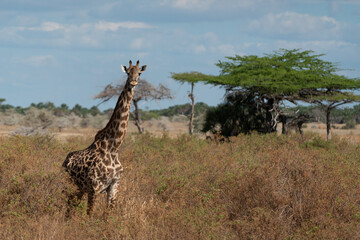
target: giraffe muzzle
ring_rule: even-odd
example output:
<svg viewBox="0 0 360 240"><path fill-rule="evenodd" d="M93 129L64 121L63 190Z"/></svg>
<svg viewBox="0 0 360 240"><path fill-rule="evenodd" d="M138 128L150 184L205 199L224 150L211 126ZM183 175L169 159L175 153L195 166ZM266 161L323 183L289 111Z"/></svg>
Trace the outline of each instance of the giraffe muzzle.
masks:
<svg viewBox="0 0 360 240"><path fill-rule="evenodd" d="M130 84L133 86L135 86L139 83L136 81L130 81Z"/></svg>

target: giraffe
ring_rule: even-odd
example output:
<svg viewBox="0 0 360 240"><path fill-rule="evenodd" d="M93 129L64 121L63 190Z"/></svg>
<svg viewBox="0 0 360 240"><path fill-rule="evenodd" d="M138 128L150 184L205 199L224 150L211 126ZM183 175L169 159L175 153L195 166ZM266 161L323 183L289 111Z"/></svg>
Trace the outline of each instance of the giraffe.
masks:
<svg viewBox="0 0 360 240"><path fill-rule="evenodd" d="M137 84L141 73L146 70L146 65L139 67L139 60L135 66L129 60L129 67L121 66L122 70L126 73L128 77L124 87L119 97L112 115L106 126L95 135L94 142L87 148L79 151L75 151L68 154L62 166L63 166L70 175L71 180L77 185L78 191L69 196L67 216L69 214L71 207L75 199L80 200L86 192L88 195L88 203L87 214L91 215L96 198L99 193L107 193L107 209L113 208L117 193L117 187L119 184L120 174L124 170L118 158L119 147L123 143L126 133L129 116L130 107L135 87Z"/></svg>

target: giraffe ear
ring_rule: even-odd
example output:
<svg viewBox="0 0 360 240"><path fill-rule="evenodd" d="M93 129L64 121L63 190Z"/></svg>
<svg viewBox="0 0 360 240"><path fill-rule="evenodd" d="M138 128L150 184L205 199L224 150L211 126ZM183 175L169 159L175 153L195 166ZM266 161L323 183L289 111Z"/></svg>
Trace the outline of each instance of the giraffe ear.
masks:
<svg viewBox="0 0 360 240"><path fill-rule="evenodd" d="M145 71L147 66L148 65L143 65L140 69L140 71L141 73Z"/></svg>
<svg viewBox="0 0 360 240"><path fill-rule="evenodd" d="M123 72L127 73L127 67L123 65L121 65L121 68Z"/></svg>

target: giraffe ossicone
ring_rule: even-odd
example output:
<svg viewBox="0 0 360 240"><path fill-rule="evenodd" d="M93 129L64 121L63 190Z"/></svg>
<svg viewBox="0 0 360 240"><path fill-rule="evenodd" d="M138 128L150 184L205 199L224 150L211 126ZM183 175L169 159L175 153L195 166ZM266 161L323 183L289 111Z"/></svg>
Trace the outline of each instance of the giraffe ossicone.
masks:
<svg viewBox="0 0 360 240"><path fill-rule="evenodd" d="M119 148L123 142L126 134L130 108L131 103L134 91L134 88L137 84L141 73L146 70L146 65L139 67L139 60L135 66L129 60L129 67L121 66L122 70L128 75L124 88L119 97L110 120L102 130L98 131L92 144L85 149L69 153L66 158L62 166L65 167L72 180L78 187L78 191L70 196L68 200L68 214L76 197L79 201L85 193L88 194L88 206L87 213L91 215L96 198L99 193L107 192L107 208L112 208L116 199L120 177L123 168L119 160L118 155Z"/></svg>

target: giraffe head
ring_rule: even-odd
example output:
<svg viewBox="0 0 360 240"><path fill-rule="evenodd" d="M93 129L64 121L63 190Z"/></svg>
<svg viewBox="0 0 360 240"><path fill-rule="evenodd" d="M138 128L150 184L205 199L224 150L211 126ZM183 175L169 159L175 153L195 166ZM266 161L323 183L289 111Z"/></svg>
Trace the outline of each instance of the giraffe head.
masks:
<svg viewBox="0 0 360 240"><path fill-rule="evenodd" d="M132 62L130 59L129 63L129 67L128 67L121 65L122 70L128 75L128 80L130 84L130 86L136 86L138 82L140 76L142 72L144 72L146 69L146 65L144 65L141 67L139 67L139 60L138 60L136 65L134 66L133 67Z"/></svg>

